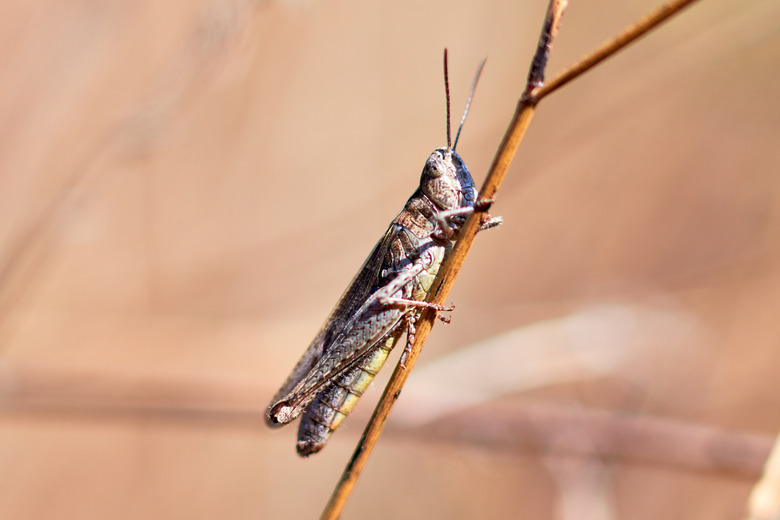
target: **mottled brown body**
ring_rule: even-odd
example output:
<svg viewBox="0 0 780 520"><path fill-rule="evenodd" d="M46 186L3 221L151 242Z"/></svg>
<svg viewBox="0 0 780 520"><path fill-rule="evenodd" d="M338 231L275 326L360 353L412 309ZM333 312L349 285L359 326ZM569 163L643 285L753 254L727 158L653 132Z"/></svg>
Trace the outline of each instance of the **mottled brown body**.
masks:
<svg viewBox="0 0 780 520"><path fill-rule="evenodd" d="M365 390L402 334L406 332L410 345L413 340L413 324L422 309L428 307L444 310L426 302L432 284L442 262L449 253L467 214L474 210L476 191L472 177L459 155L449 147L436 149L428 159L422 173L420 185L378 243L289 377L272 401L266 413L267 422L271 427L287 424L304 412L299 429L297 448L299 455L307 456L320 450Z"/></svg>

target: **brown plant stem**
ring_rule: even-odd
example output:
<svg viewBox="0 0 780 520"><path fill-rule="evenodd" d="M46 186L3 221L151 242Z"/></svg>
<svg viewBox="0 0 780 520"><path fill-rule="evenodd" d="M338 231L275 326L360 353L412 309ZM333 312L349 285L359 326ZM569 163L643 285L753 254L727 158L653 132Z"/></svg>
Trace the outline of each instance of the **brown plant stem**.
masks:
<svg viewBox="0 0 780 520"><path fill-rule="evenodd" d="M544 71L552 42L566 6L566 0L550 0L542 31L529 74L527 83L508 128L500 144L480 192L478 201L493 201L534 113L537 103L544 97L595 66L628 45L692 3L697 0L676 0L665 4L651 14L624 30L621 34L581 60L544 86ZM389 413L398 397L431 330L436 317L434 312L425 310L418 321L415 342L403 365L397 365L372 416L321 517L324 520L333 520L338 518L387 420ZM431 303L443 305L465 260L480 227L486 217L486 212L476 212L469 217L462 230L451 254L442 265L431 290Z"/></svg>
<svg viewBox="0 0 780 520"><path fill-rule="evenodd" d="M425 340L429 334L436 316L435 312L423 312L417 332L418 336L404 364L397 365L371 418L322 515L322 520L338 518L382 430L390 412L418 357ZM480 200L492 199L518 147L533 114L534 104L528 103L528 93L543 82L543 74L550 48L566 5L566 0L550 0L545 21L524 94L501 144L485 184L480 192ZM452 283L442 287L443 280L454 280L460 268L486 213L482 212L472 215L467 221L456 244L450 259L442 268L447 274L440 272L432 289L432 302L444 302ZM456 255L461 261L452 262ZM470 236L470 240L463 239Z"/></svg>

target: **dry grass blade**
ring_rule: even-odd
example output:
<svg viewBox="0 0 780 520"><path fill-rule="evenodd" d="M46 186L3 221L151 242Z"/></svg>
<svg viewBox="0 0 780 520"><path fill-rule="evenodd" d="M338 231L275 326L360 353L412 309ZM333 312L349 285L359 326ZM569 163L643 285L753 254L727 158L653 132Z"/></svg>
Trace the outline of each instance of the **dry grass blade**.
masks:
<svg viewBox="0 0 780 520"><path fill-rule="evenodd" d="M765 465L763 475L759 482L755 485L751 493L749 504L749 520L770 520L780 518L780 436L779 436Z"/></svg>
<svg viewBox="0 0 780 520"><path fill-rule="evenodd" d="M761 473L762 467L772 447L773 440L770 436L728 431L715 427L664 418L529 402L525 406L493 404L469 408L422 426L392 427L394 433L408 436L418 441L459 443L499 450L503 453L531 451L551 455L629 461L696 471L717 472L737 478L754 478ZM780 449L775 448L775 473L769 477L771 463L766 466L764 490L751 502L764 504L771 503L778 509L777 492L780 476ZM765 515L756 518L771 518Z"/></svg>
<svg viewBox="0 0 780 520"><path fill-rule="evenodd" d="M479 200L492 201L502 182L535 111L536 104L545 96L588 70L625 47L697 0L679 0L668 3L625 30L621 34L575 64L544 87L544 70L551 45L567 2L563 0L550 0L539 44L530 69L527 85L493 161L479 195ZM398 365L391 377L376 408L321 517L330 520L338 518L373 448L431 330L435 319L435 313L426 310L422 314L417 327L416 339L411 352L405 357L405 366ZM442 266L431 291L431 303L444 304L482 223L486 213L475 213L467 220L451 255Z"/></svg>

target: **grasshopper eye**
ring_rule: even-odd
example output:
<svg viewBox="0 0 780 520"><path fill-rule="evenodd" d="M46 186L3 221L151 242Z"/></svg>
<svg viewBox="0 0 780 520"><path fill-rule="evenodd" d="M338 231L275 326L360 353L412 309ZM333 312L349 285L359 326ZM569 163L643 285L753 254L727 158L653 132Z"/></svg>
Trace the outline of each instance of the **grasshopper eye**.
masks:
<svg viewBox="0 0 780 520"><path fill-rule="evenodd" d="M426 163L423 173L433 178L441 177L446 171L446 167L442 158L438 152L433 152L429 157Z"/></svg>

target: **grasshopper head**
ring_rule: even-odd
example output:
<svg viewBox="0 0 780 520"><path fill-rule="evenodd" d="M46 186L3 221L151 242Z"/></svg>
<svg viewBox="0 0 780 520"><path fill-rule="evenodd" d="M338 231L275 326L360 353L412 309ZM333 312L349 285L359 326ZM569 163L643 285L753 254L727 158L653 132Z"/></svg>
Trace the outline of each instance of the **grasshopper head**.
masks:
<svg viewBox="0 0 780 520"><path fill-rule="evenodd" d="M450 210L474 205L477 194L473 179L462 159L455 151L447 146L434 150L427 160L421 176L420 187L423 193L439 207L443 210Z"/></svg>

